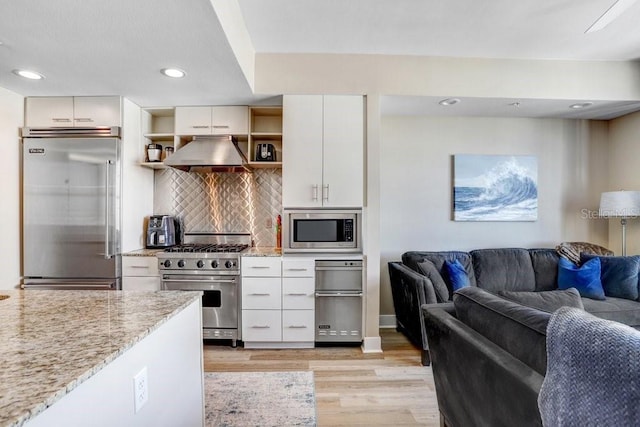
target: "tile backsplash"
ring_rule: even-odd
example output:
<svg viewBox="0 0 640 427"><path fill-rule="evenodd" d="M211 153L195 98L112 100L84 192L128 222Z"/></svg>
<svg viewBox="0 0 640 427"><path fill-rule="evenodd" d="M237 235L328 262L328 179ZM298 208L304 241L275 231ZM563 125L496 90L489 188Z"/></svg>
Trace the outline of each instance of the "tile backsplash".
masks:
<svg viewBox="0 0 640 427"><path fill-rule="evenodd" d="M154 189L154 214L164 214L176 216L182 220L186 231L211 232L251 232L255 246L275 246L275 227L277 215L281 214L282 200L281 194L282 184L281 169L256 169L251 173L209 173L205 174L186 172L171 168L155 170Z"/></svg>

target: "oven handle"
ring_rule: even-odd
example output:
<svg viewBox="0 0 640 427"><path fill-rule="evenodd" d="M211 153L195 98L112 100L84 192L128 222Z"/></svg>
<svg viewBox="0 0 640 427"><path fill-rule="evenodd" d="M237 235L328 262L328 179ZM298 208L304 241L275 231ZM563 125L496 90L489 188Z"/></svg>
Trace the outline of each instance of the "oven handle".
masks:
<svg viewBox="0 0 640 427"><path fill-rule="evenodd" d="M195 279L162 279L162 282L179 283L192 283L196 282L215 283L236 283L236 279L227 279L223 280L215 279L193 278Z"/></svg>

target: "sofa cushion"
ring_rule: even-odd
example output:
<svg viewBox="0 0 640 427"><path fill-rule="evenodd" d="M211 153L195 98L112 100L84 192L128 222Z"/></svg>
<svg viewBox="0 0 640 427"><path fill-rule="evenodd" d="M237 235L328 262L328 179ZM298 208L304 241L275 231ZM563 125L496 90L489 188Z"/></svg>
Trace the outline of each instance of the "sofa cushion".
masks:
<svg viewBox="0 0 640 427"><path fill-rule="evenodd" d="M500 249L485 249L475 250L470 252L472 258L477 287L490 291L506 290L511 291L534 291L536 287L534 270L529 252L525 249L515 248L504 248Z"/></svg>
<svg viewBox="0 0 640 427"><path fill-rule="evenodd" d="M548 291L557 289L558 263L559 257L558 253L553 249L528 249L529 255L530 255L535 277L535 291Z"/></svg>
<svg viewBox="0 0 640 427"><path fill-rule="evenodd" d="M586 242L563 242L556 247L557 253L562 257L572 262L577 265L581 264L580 255L583 253L598 255L611 256L615 254L607 248L594 244Z"/></svg>
<svg viewBox="0 0 640 427"><path fill-rule="evenodd" d="M577 289L573 288L563 290L558 290L534 292L498 291L497 295L501 297L517 303L551 313L563 306L573 307L575 308L584 309L581 297Z"/></svg>
<svg viewBox="0 0 640 427"><path fill-rule="evenodd" d="M640 267L640 256L601 256L582 253L580 261L584 263L596 257L600 259L601 267L601 280L605 295L608 296L633 300L637 300L639 295L638 290L638 275Z"/></svg>
<svg viewBox="0 0 640 427"><path fill-rule="evenodd" d="M445 261L445 268L447 272L448 280L450 284L452 291L456 291L462 288L470 286L469 278L464 267L458 259L453 261Z"/></svg>
<svg viewBox="0 0 640 427"><path fill-rule="evenodd" d="M583 298L582 302L586 311L596 316L604 319L616 321L634 327L640 327L640 303L626 299L608 297L604 300L595 300Z"/></svg>
<svg viewBox="0 0 640 427"><path fill-rule="evenodd" d="M453 298L457 318L464 323L507 351L543 376L546 369L546 328L550 317L549 313L509 301L475 287L466 287L454 293Z"/></svg>
<svg viewBox="0 0 640 427"><path fill-rule="evenodd" d="M430 279L432 283L437 297L439 301L437 302L445 302L449 300L450 294L447 286L444 280L439 272L435 266L434 263L429 260L425 259L417 264L417 271L425 276Z"/></svg>
<svg viewBox="0 0 640 427"><path fill-rule="evenodd" d="M600 300L604 300L605 296L600 277L601 267L599 258L595 258L587 262L579 267L575 264L564 258L560 258L558 266L558 289L576 288L582 297Z"/></svg>
<svg viewBox="0 0 640 427"><path fill-rule="evenodd" d="M417 271L417 263L427 259L432 262L440 273L443 278L447 277L447 273L444 264L446 260L452 261L458 259L467 272L471 286L475 286L476 283L470 253L459 251L439 251L435 252L423 251L409 251L402 254L402 262L410 268Z"/></svg>

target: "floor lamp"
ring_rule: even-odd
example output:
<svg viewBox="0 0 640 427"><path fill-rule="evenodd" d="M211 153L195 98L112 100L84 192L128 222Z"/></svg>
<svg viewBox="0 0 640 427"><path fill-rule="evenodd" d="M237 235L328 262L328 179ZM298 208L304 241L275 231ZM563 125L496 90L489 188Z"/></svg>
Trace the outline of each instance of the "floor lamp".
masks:
<svg viewBox="0 0 640 427"><path fill-rule="evenodd" d="M622 255L626 257L626 224L628 218L634 218L640 216L640 191L614 191L612 192L605 192L601 194L599 210L599 217L604 218L620 218L622 229Z"/></svg>

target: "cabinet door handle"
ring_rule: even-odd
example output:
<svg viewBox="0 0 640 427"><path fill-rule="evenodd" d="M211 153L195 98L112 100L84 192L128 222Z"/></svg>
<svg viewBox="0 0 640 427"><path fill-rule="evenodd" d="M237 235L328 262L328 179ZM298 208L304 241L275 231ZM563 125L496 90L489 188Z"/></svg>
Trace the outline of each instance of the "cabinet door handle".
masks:
<svg viewBox="0 0 640 427"><path fill-rule="evenodd" d="M220 129L227 129L231 127L228 125L213 125L213 128Z"/></svg>
<svg viewBox="0 0 640 427"><path fill-rule="evenodd" d="M307 296L307 294L305 293L289 293L286 295L295 296Z"/></svg>
<svg viewBox="0 0 640 427"><path fill-rule="evenodd" d="M252 293L249 295L258 296L269 296L272 294L268 293Z"/></svg>
<svg viewBox="0 0 640 427"><path fill-rule="evenodd" d="M256 269L268 269L271 267L267 266L252 266L249 268Z"/></svg>
<svg viewBox="0 0 640 427"><path fill-rule="evenodd" d="M308 327L304 325L291 325L289 326L288 327L288 328L295 329L305 329Z"/></svg>
<svg viewBox="0 0 640 427"><path fill-rule="evenodd" d="M52 121L55 122L69 123L72 121L68 118L52 118Z"/></svg>
<svg viewBox="0 0 640 427"><path fill-rule="evenodd" d="M211 127L208 125L194 125L190 127L193 127L191 128L198 129L207 129Z"/></svg>
<svg viewBox="0 0 640 427"><path fill-rule="evenodd" d="M253 325L255 326L251 326L251 328L260 329L268 329L271 327L267 325Z"/></svg>
<svg viewBox="0 0 640 427"><path fill-rule="evenodd" d="M329 201L329 185L327 184L328 185L323 185L323 201Z"/></svg>
<svg viewBox="0 0 640 427"><path fill-rule="evenodd" d="M289 271L306 271L309 269L303 268L287 268L284 270Z"/></svg>
<svg viewBox="0 0 640 427"><path fill-rule="evenodd" d="M312 199L313 201L317 201L318 199L318 185L313 185L312 188Z"/></svg>
<svg viewBox="0 0 640 427"><path fill-rule="evenodd" d="M78 122L84 122L82 123L89 122L93 122L93 119L89 118L75 118L74 120Z"/></svg>
<svg viewBox="0 0 640 427"><path fill-rule="evenodd" d="M147 269L151 268L148 266L136 265L132 265L129 267L136 269Z"/></svg>

